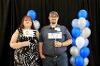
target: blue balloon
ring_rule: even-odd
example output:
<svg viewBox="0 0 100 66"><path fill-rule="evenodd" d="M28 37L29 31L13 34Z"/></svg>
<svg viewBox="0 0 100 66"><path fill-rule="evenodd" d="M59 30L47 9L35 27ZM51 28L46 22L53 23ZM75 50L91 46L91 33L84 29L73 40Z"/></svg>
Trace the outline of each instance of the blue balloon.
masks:
<svg viewBox="0 0 100 66"><path fill-rule="evenodd" d="M36 19L36 12L34 10L30 10L27 12L27 16L31 16L33 21L34 20Z"/></svg>
<svg viewBox="0 0 100 66"><path fill-rule="evenodd" d="M74 38L72 38L72 45L75 46L76 46L76 42L75 44L76 39Z"/></svg>
<svg viewBox="0 0 100 66"><path fill-rule="evenodd" d="M76 56L75 59L75 65L78 66L84 66L84 59L80 56Z"/></svg>
<svg viewBox="0 0 100 66"><path fill-rule="evenodd" d="M88 13L87 12L87 11L83 9L79 11L78 14L79 19L80 17L87 18Z"/></svg>
<svg viewBox="0 0 100 66"><path fill-rule="evenodd" d="M86 22L86 27L90 27L90 23L87 19Z"/></svg>
<svg viewBox="0 0 100 66"><path fill-rule="evenodd" d="M81 32L79 28L73 28L71 32L73 37L76 38L80 36Z"/></svg>
<svg viewBox="0 0 100 66"><path fill-rule="evenodd" d="M80 55L84 58L89 56L90 52L89 48L87 47L83 47L80 51Z"/></svg>

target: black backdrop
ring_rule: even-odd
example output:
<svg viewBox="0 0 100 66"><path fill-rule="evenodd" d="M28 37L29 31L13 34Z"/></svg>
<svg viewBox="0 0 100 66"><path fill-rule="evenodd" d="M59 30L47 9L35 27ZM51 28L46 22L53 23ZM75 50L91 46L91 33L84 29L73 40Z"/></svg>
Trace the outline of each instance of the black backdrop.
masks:
<svg viewBox="0 0 100 66"><path fill-rule="evenodd" d="M77 18L77 14L80 9L86 9L88 12L88 18L86 18L90 21L91 25L90 27L92 32L90 37L89 38L90 43L89 46L91 52L89 58L90 62L89 60L89 66L97 66L98 63L98 66L100 66L98 60L99 62L99 52L98 54L99 48L99 39L100 41L99 36L99 29L97 29L97 27L100 28L99 18L100 14L99 10L100 8L100 1L98 0L0 0L0 64L3 64L3 66L13 66L13 52L14 50L9 47L9 43L11 36L13 33L18 27L20 23L21 19L25 14L26 16L27 11L30 9L34 9L37 13L37 21L38 19L41 25L40 29L44 26L49 24L48 19L48 13L53 10L56 10L59 14L60 15L59 24L65 25L68 29L70 32L71 30L71 23L72 19Z"/></svg>

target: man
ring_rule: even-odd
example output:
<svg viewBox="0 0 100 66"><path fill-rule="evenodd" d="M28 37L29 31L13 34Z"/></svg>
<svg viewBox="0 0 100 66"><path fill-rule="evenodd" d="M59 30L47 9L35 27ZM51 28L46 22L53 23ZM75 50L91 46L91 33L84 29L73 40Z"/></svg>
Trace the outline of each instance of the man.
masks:
<svg viewBox="0 0 100 66"><path fill-rule="evenodd" d="M40 33L39 42L39 50L40 56L43 60L43 66L68 66L68 62L66 50L67 49L67 45L68 47L72 42L71 36L69 32L66 28L66 27L59 25L58 24L59 15L58 14L56 11L53 11L49 13L49 18L48 16L50 23L50 25L46 26L43 28L42 29Z"/></svg>

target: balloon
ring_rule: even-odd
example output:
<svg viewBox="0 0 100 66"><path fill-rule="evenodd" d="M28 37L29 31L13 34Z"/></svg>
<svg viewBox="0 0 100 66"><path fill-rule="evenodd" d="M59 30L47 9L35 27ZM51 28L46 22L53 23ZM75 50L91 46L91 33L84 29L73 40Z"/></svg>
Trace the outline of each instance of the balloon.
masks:
<svg viewBox="0 0 100 66"><path fill-rule="evenodd" d="M72 27L76 27L77 29L78 25L78 19L73 19L72 22Z"/></svg>
<svg viewBox="0 0 100 66"><path fill-rule="evenodd" d="M82 37L87 38L91 35L91 30L90 29L86 27L86 28L83 29L81 35Z"/></svg>
<svg viewBox="0 0 100 66"><path fill-rule="evenodd" d="M35 21L37 14L36 16L36 12L34 10L30 10L27 12L27 16L31 16L33 21L34 19Z"/></svg>
<svg viewBox="0 0 100 66"><path fill-rule="evenodd" d="M79 50L76 46L72 46L70 49L70 54L73 56L78 56L79 54Z"/></svg>
<svg viewBox="0 0 100 66"><path fill-rule="evenodd" d="M88 46L89 42L89 40L87 39L85 39L84 47Z"/></svg>
<svg viewBox="0 0 100 66"><path fill-rule="evenodd" d="M87 19L86 22L86 27L90 27L90 23Z"/></svg>
<svg viewBox="0 0 100 66"><path fill-rule="evenodd" d="M78 14L79 19L80 17L87 18L88 13L87 12L87 11L83 9L79 11Z"/></svg>
<svg viewBox="0 0 100 66"><path fill-rule="evenodd" d="M75 58L75 62L76 66L84 66L84 59L80 56L76 56Z"/></svg>
<svg viewBox="0 0 100 66"><path fill-rule="evenodd" d="M87 47L83 47L82 49L81 47L80 54L83 58L84 58L88 56L89 56L90 52L89 48Z"/></svg>
<svg viewBox="0 0 100 66"><path fill-rule="evenodd" d="M84 58L84 66L87 66L89 62L89 59L88 58Z"/></svg>
<svg viewBox="0 0 100 66"><path fill-rule="evenodd" d="M71 62L72 66L75 66L75 57L73 55L70 59L70 64Z"/></svg>
<svg viewBox="0 0 100 66"><path fill-rule="evenodd" d="M80 50L84 45L85 41L83 37L79 36L80 37L76 38L76 45Z"/></svg>
<svg viewBox="0 0 100 66"><path fill-rule="evenodd" d="M33 21L34 26L37 31L40 27L40 25L39 21L35 20L36 21Z"/></svg>
<svg viewBox="0 0 100 66"><path fill-rule="evenodd" d="M76 37L80 36L81 32L79 28L73 28L71 32L74 38L78 38Z"/></svg>
<svg viewBox="0 0 100 66"><path fill-rule="evenodd" d="M76 38L72 38L72 45L75 46L76 46L75 39Z"/></svg>
<svg viewBox="0 0 100 66"><path fill-rule="evenodd" d="M79 18L78 23L78 27L81 29L85 28L86 24L86 19L84 18Z"/></svg>

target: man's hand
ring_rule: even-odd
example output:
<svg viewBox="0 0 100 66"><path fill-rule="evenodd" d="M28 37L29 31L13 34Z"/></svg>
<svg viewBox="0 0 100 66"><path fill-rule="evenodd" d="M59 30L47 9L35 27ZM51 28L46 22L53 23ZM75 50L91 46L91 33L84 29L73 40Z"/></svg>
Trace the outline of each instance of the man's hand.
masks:
<svg viewBox="0 0 100 66"><path fill-rule="evenodd" d="M45 59L46 58L45 55L41 54L40 55L41 59Z"/></svg>
<svg viewBox="0 0 100 66"><path fill-rule="evenodd" d="M58 41L55 41L54 44L55 47L62 47L62 43Z"/></svg>

